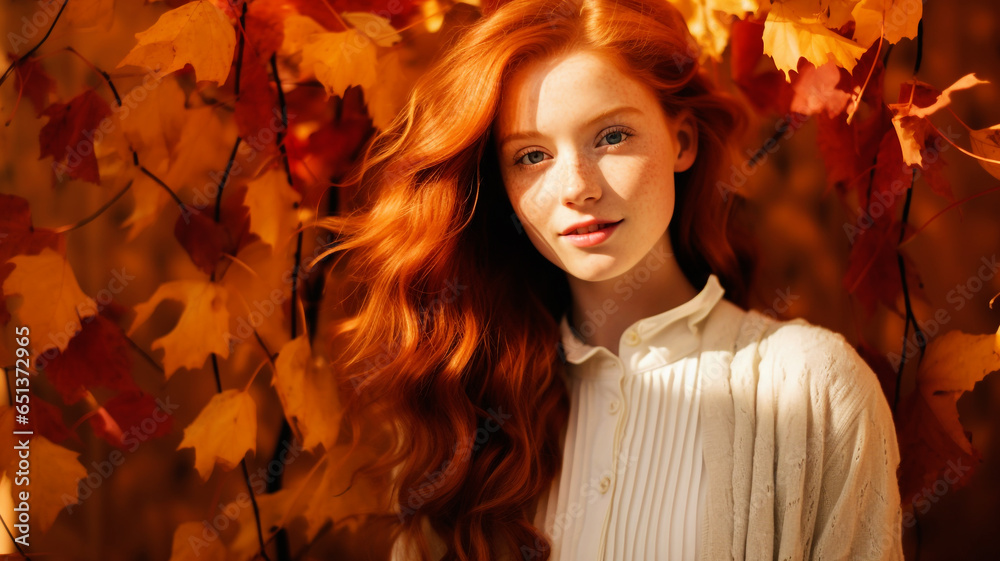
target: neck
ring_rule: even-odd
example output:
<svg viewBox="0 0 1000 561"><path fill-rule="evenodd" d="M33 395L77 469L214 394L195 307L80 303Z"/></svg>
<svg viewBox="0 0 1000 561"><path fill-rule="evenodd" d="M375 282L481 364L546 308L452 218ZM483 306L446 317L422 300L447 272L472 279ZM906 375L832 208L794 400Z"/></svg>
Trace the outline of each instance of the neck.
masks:
<svg viewBox="0 0 1000 561"><path fill-rule="evenodd" d="M669 310L690 300L698 293L684 275L677 262L668 238L665 234L643 259L623 275L602 281L586 281L567 275L572 300L568 320L573 328L585 343L594 346L604 346L618 356L620 338L625 330L638 320Z"/></svg>

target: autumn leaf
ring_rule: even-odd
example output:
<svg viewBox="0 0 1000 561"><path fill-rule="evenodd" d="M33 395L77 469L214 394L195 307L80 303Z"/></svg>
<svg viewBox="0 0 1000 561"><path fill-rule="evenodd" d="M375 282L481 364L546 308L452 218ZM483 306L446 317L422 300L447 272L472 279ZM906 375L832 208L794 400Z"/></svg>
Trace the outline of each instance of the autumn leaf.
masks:
<svg viewBox="0 0 1000 561"><path fill-rule="evenodd" d="M302 196L289 185L284 170L277 168L270 168L259 177L248 183L245 203L249 208L250 221L249 230L259 236L261 240L273 248L281 248L293 238L293 233L298 224L296 208Z"/></svg>
<svg viewBox="0 0 1000 561"><path fill-rule="evenodd" d="M729 40L731 18L739 19L750 13L757 11L759 4L756 0L673 0L672 4L679 10L687 23L689 30L701 49L702 58L720 60ZM693 52L689 55L698 54Z"/></svg>
<svg viewBox="0 0 1000 561"><path fill-rule="evenodd" d="M96 414L88 419L96 434L112 445L121 448L127 448L130 444L161 437L169 433L172 428L173 417L169 412L163 411L154 397L136 388L119 394L106 401L98 410Z"/></svg>
<svg viewBox="0 0 1000 561"><path fill-rule="evenodd" d="M966 484L980 456L967 437L958 417L957 402L963 393L969 391L989 373L1000 370L1000 329L996 334L975 335L953 330L936 337L927 347L917 373L917 386L900 411L898 426L900 445L903 460L900 467L900 485L905 505L910 497L931 485L949 468L953 473L955 488Z"/></svg>
<svg viewBox="0 0 1000 561"><path fill-rule="evenodd" d="M764 22L753 19L734 21L731 32L731 74L736 85L758 111L769 111L782 115L789 114L790 104L794 92L783 73L775 69L770 57L764 57L763 46L763 38ZM766 60L769 68L762 70L757 69Z"/></svg>
<svg viewBox="0 0 1000 561"><path fill-rule="evenodd" d="M242 186L225 189L217 222L215 205L202 209L187 207L178 217L175 223L174 234L198 268L207 274L211 274L223 254L235 255L240 248L253 241L254 235L250 234L249 218L249 210L244 204L247 188Z"/></svg>
<svg viewBox="0 0 1000 561"><path fill-rule="evenodd" d="M111 116L111 110L107 102L93 89L88 89L65 104L54 103L46 108L42 113L50 119L39 133L40 157L52 156L54 160L53 170L59 180L65 175L94 183L100 183L100 178L94 144L94 138L103 133L99 130L105 118Z"/></svg>
<svg viewBox="0 0 1000 561"><path fill-rule="evenodd" d="M836 87L841 78L839 68L832 61L817 67L808 62L800 62L799 78L795 82L793 88L795 93L790 106L791 111L805 115L815 115L823 111L831 119L843 111L848 102L850 95Z"/></svg>
<svg viewBox="0 0 1000 561"><path fill-rule="evenodd" d="M358 85L367 90L377 85L376 65L377 63L376 44L356 29L342 32L328 32L314 34L308 37L302 51L302 67L311 70L330 96L342 96L347 88L352 85Z"/></svg>
<svg viewBox="0 0 1000 561"><path fill-rule="evenodd" d="M186 63L192 65L199 81L213 81L222 85L229 74L236 44L236 33L224 12L207 0L196 0L164 13L151 28L136 34L137 44L116 67L131 65L152 69L159 74L166 74L182 69Z"/></svg>
<svg viewBox="0 0 1000 561"><path fill-rule="evenodd" d="M339 396L334 376L327 362L320 357L314 357L307 336L301 335L283 346L275 362L275 371L272 382L281 400L283 409L290 425L296 432L305 449L313 450L321 443L327 451L332 449L337 440L340 425Z"/></svg>
<svg viewBox="0 0 1000 561"><path fill-rule="evenodd" d="M764 52L773 58L778 69L785 73L786 80L790 81L789 72L797 69L799 59L803 57L817 67L832 59L839 66L850 72L865 52L866 48L824 26L819 16L802 15L786 3L775 3L771 7L765 22L763 36Z"/></svg>
<svg viewBox="0 0 1000 561"><path fill-rule="evenodd" d="M254 452L256 448L257 421L256 416L256 405L249 393L230 388L214 396L196 418L184 431L184 437L177 449L191 448L195 449L195 466L203 481L208 481L217 462L224 470L231 470L240 462L248 451Z"/></svg>
<svg viewBox="0 0 1000 561"><path fill-rule="evenodd" d="M114 20L114 12L115 0L47 0L53 4L67 2L63 15L66 23L77 29L95 28L106 31L110 28Z"/></svg>
<svg viewBox="0 0 1000 561"><path fill-rule="evenodd" d="M35 110L36 116L40 117L47 106L50 95L56 92L56 84L43 67L38 59L32 56L17 59L15 63L15 87L21 96L22 94L30 100ZM16 58L12 54L10 58Z"/></svg>
<svg viewBox="0 0 1000 561"><path fill-rule="evenodd" d="M316 485L302 514L305 518L307 539L311 540L327 521L357 527L357 515L384 513L389 512L388 498L384 487L369 477L357 476L352 481L351 476L367 461L373 461L373 456L377 453L373 447L362 445L353 454L347 454L348 446L340 445L327 452L321 479Z"/></svg>
<svg viewBox="0 0 1000 561"><path fill-rule="evenodd" d="M223 358L229 357L229 313L226 306L228 295L226 289L212 282L196 280L169 281L159 286L149 300L135 307L136 316L129 331L130 336L137 327L147 321L161 302L165 300L171 300L183 303L184 309L175 327L167 334L153 341L152 349L162 349L164 353L164 370L167 380L180 368L200 368L211 353L215 353Z"/></svg>
<svg viewBox="0 0 1000 561"><path fill-rule="evenodd" d="M45 369L47 378L59 393L66 404L76 403L86 394L89 388L101 387L118 390L138 389L131 375L131 348L119 326L100 314L85 319L81 331L71 339L65 349L47 363Z"/></svg>
<svg viewBox="0 0 1000 561"><path fill-rule="evenodd" d="M385 18L369 12L344 12L340 16L348 22L359 32L366 36L378 46L388 47L403 39L390 24L389 20Z"/></svg>
<svg viewBox="0 0 1000 561"><path fill-rule="evenodd" d="M3 288L4 282L14 268L14 264L7 262L14 255L35 255L47 247L60 252L64 251L64 238L49 229L34 229L27 200L14 195L0 194L0 325L5 325L11 320L6 303L6 294Z"/></svg>
<svg viewBox="0 0 1000 561"><path fill-rule="evenodd" d="M968 452L972 450L971 444L966 437L959 421L956 407L958 399L964 392L969 391L989 373L1000 370L1000 329L996 334L974 335L952 330L934 339L927 347L917 375L917 387L942 425L958 445Z"/></svg>
<svg viewBox="0 0 1000 561"><path fill-rule="evenodd" d="M16 266L3 284L3 292L9 295L18 294L24 298L16 312L21 322L31 329L31 341L36 356L52 348L66 349L72 337L82 329L81 318L89 317L97 313L97 304L80 289L72 269L66 259L56 252L46 247L38 255L13 257L9 261Z"/></svg>
<svg viewBox="0 0 1000 561"><path fill-rule="evenodd" d="M43 436L35 435L30 444L31 468L31 529L43 534L51 527L60 512L67 506L78 503L78 482L87 476L87 471L78 460L79 454L55 444ZM7 475L13 480L12 465L7 468Z"/></svg>
<svg viewBox="0 0 1000 561"><path fill-rule="evenodd" d="M974 154L994 161L988 162L981 159L978 160L981 166L988 172L996 178L1000 179L1000 125L995 125L988 128L970 131L971 148Z"/></svg>
<svg viewBox="0 0 1000 561"><path fill-rule="evenodd" d="M919 22L923 14L922 10L923 4L920 0L863 0L856 4L852 11L852 15L855 21L854 40L862 46L870 46L882 37L890 44L895 44L903 38L913 38L917 36Z"/></svg>

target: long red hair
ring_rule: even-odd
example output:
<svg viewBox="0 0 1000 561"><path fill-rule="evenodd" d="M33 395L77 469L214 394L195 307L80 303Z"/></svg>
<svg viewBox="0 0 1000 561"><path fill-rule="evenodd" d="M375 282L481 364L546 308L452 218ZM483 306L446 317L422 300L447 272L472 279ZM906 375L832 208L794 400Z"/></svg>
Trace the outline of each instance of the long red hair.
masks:
<svg viewBox="0 0 1000 561"><path fill-rule="evenodd" d="M500 179L490 134L503 84L522 62L583 48L610 55L623 70L656 91L667 113L690 107L698 123L698 154L694 166L676 176L677 204L669 232L680 266L695 287L702 287L710 273L716 273L732 301L743 302L751 261L733 247L736 234L727 228L736 196L720 186L734 139L745 124L744 113L732 98L718 92L698 62L697 48L680 13L666 0L517 0L503 5L465 29L414 87L404 111L372 141L356 174L346 184L358 186L359 207L349 214L319 221L337 236L327 255L337 255L332 284L346 312L333 329L343 413L353 430L353 443L369 438L362 429L374 423L390 436L391 446L366 472L392 474L391 500L399 512L394 537L401 531L430 557L420 524L426 520L448 546L447 559L494 559L500 551L519 555L525 546L538 558L548 559L548 541L532 521L535 505L562 465L560 436L569 416L557 322L570 303L566 274L541 256L520 229Z"/></svg>

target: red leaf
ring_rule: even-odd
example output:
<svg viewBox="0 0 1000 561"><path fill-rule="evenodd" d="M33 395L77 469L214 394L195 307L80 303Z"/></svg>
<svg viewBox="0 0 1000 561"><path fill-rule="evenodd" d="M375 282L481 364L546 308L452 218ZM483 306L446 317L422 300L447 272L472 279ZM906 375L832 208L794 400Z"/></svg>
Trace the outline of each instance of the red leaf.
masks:
<svg viewBox="0 0 1000 561"><path fill-rule="evenodd" d="M732 75L734 82L759 112L773 112L784 115L788 113L793 93L792 87L785 79L784 74L775 68L770 58L763 55L763 36L764 25L763 21L751 20L738 20L733 23L730 40L732 56ZM758 71L762 58L768 70Z"/></svg>
<svg viewBox="0 0 1000 561"><path fill-rule="evenodd" d="M56 85L52 78L47 74L37 58L31 56L15 60L15 87L20 94L27 96L35 109L36 116L41 116L43 110L49 103L49 95L56 92ZM16 59L16 55L10 53L9 58Z"/></svg>
<svg viewBox="0 0 1000 561"><path fill-rule="evenodd" d="M11 319L6 307L5 296L2 289L3 282L14 268L13 264L6 263L10 258L19 255L36 255L44 248L48 247L56 251L62 251L63 238L54 232L46 229L36 230L32 227L29 206L25 199L12 195L0 194L0 325L6 325Z"/></svg>
<svg viewBox="0 0 1000 561"><path fill-rule="evenodd" d="M100 180L97 160L94 151L94 138L103 136L103 132L99 129L102 120L111 115L111 110L107 102L93 89L88 89L66 104L54 103L44 110L43 115L49 116L49 122L40 130L40 159L51 155L54 159L53 169L57 178L61 178L64 173L71 177L99 184Z"/></svg>
<svg viewBox="0 0 1000 561"><path fill-rule="evenodd" d="M876 161L876 166L871 189L872 197L868 202L867 206L869 214L875 214L872 207L876 202L885 208L885 214L892 216L896 204L900 202L911 184L913 173L913 169L904 162L901 147L897 136L894 130L890 130L883 135Z"/></svg>
<svg viewBox="0 0 1000 561"><path fill-rule="evenodd" d="M239 96L235 104L235 118L240 136L248 141L257 149L262 149L269 153L278 149L275 140L278 131L283 130L276 92L272 86L264 61L254 56L247 56L243 61ZM269 142L262 142L265 137Z"/></svg>
<svg viewBox="0 0 1000 561"><path fill-rule="evenodd" d="M83 328L70 341L66 349L47 363L44 369L49 380L61 395L65 403L71 404L83 397L88 388L102 387L120 390L128 390L137 388L131 376L131 350L120 328L101 314L82 319Z"/></svg>
<svg viewBox="0 0 1000 561"><path fill-rule="evenodd" d="M944 479L949 484L948 489L955 490L967 484L981 458L980 454L974 449L972 454L967 453L944 430L920 391L914 391L901 405L896 425L901 457L899 476L901 497L904 508L918 506L929 494L933 496L935 483Z"/></svg>
<svg viewBox="0 0 1000 561"><path fill-rule="evenodd" d="M134 443L164 436L171 431L174 417L162 409L154 397L139 390L124 391L109 400L88 420L96 434L113 445L122 448L128 446L130 442Z"/></svg>
<svg viewBox="0 0 1000 561"><path fill-rule="evenodd" d="M249 232L249 210L243 203L246 193L246 185L243 186L225 188L220 214L220 222L216 223L214 219L215 205L200 210L189 207L189 211L180 213L175 224L174 235L187 252L196 266L207 274L211 274L223 253L234 255L244 246L258 237Z"/></svg>

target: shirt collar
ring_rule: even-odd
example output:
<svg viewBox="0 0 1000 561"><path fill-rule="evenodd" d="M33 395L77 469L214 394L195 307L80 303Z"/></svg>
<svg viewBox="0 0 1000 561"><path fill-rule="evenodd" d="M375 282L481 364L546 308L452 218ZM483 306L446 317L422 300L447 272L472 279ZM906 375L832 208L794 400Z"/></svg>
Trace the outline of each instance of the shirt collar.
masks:
<svg viewBox="0 0 1000 561"><path fill-rule="evenodd" d="M724 290L715 274L710 274L705 285L697 295L683 304L655 315L641 319L631 325L624 334L634 331L642 341L646 341L670 325L682 319L687 318L687 327L692 335L697 335L703 321L723 296ZM592 346L580 340L569 325L566 312L560 320L561 345L560 354L565 357L566 362L573 364L580 364L602 349L609 352L604 346Z"/></svg>

